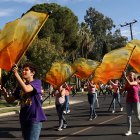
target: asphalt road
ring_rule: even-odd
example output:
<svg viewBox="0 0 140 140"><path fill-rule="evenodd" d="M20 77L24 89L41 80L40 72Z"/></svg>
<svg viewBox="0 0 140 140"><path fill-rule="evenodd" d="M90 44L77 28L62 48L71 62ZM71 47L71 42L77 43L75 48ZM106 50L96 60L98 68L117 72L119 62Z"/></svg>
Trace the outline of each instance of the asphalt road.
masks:
<svg viewBox="0 0 140 140"><path fill-rule="evenodd" d="M87 97L86 95L82 95L82 96L77 95L74 97L70 97L70 100L78 101L82 101L80 103L72 104L70 106L71 113L65 115L66 118L68 123L68 127L67 128L62 130L63 131L57 131L58 123L58 119L55 108L51 108L45 109L45 112L48 118L48 120L47 121L43 123L43 127L41 133L40 140L66 140L64 139L71 140L140 140L140 135L137 135L137 131L140 130L140 125L138 125L137 121L133 115L132 119L133 125L132 127L132 131L134 133L130 136L124 136L124 134L127 130L126 120L125 107L125 98L121 97L122 106L124 107L124 111L120 113L120 109L118 105L117 105L116 109L116 113L112 114L111 112L112 108L108 111L109 106L111 102L112 98L111 96L107 96L105 100L103 96L99 96L99 98L100 108L96 109L98 116L97 118L91 121L88 120L89 112L89 106L87 101ZM18 115L10 115L12 116L2 117L0 119L0 140L13 140L11 139L22 140L19 122Z"/></svg>

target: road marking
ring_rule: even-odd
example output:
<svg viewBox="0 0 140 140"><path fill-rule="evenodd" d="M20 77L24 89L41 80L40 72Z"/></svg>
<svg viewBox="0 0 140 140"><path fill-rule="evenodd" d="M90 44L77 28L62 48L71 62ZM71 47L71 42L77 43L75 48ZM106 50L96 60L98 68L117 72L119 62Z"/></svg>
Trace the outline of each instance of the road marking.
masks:
<svg viewBox="0 0 140 140"><path fill-rule="evenodd" d="M111 121L119 118L125 115L120 115L118 116L113 118L102 122L97 124L98 125L104 124ZM88 127L84 129L78 131L71 134L71 136L74 135L75 135L88 130L93 128L94 127L95 127L94 125L93 127ZM69 136L64 136L66 137L62 137L55 140L62 140L68 138Z"/></svg>
<svg viewBox="0 0 140 140"><path fill-rule="evenodd" d="M125 115L120 115L118 116L113 118L100 123L98 125L104 124L111 121L119 118Z"/></svg>

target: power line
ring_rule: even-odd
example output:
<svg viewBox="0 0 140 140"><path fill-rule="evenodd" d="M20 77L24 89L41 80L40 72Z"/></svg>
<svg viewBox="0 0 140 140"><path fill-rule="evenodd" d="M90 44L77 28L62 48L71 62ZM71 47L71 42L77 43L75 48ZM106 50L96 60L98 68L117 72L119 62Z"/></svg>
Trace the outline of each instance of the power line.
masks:
<svg viewBox="0 0 140 140"><path fill-rule="evenodd" d="M120 24L121 27L128 26L130 27L131 39L132 41L133 39L132 26L134 23L138 22L138 21L134 19L133 21L128 23L126 21L125 24L121 25L123 24Z"/></svg>

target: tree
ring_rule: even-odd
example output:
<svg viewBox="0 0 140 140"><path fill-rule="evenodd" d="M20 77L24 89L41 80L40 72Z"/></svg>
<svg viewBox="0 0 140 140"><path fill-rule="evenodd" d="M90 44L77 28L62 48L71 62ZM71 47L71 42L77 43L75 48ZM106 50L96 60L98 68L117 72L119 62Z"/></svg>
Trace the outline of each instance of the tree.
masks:
<svg viewBox="0 0 140 140"><path fill-rule="evenodd" d="M58 51L55 46L56 45L52 45L50 41L50 38L44 39L39 39L37 38L33 43L31 47L30 47L26 53L27 61L30 61L38 66L39 75L37 76L44 78L46 74L49 70L53 62L58 61L61 59L62 61L62 58L60 58L62 54L60 54L64 52L60 50L58 53Z"/></svg>
<svg viewBox="0 0 140 140"><path fill-rule="evenodd" d="M80 48L81 56L85 58L87 58L89 53L93 50L94 44L95 43L94 36L92 34L90 29L89 29L87 24L83 23L81 23L81 26L79 28L79 32L78 32L81 39L81 43Z"/></svg>
<svg viewBox="0 0 140 140"><path fill-rule="evenodd" d="M73 44L74 42L78 42L78 38L77 34L78 30L78 19L70 9L66 7L61 7L61 6L54 3L48 4L49 3L45 4L36 5L29 10L32 10L40 12L45 12L52 11L52 13L47 21L39 33L38 36L40 39L43 38L50 37L50 42L56 46L56 48L63 48L64 52L69 51L75 50L74 49L79 46L73 46ZM75 43L77 44L79 43Z"/></svg>
<svg viewBox="0 0 140 140"><path fill-rule="evenodd" d="M112 29L116 27L115 26L112 19L103 15L103 14L95 10L95 8L90 7L87 11L85 18L84 16L85 22L89 27L91 30L91 31L95 38L95 43L94 50L93 52L89 54L92 58L93 59L98 59L96 60L101 61L104 54L113 49L112 48L112 47L116 48L119 47L126 42L127 39L121 36L121 35L119 31L120 30L116 30L114 34L112 34ZM117 43L118 45L119 46L116 46L116 42L119 42ZM113 43L115 44L110 44ZM120 43L120 46L119 44L118 43Z"/></svg>

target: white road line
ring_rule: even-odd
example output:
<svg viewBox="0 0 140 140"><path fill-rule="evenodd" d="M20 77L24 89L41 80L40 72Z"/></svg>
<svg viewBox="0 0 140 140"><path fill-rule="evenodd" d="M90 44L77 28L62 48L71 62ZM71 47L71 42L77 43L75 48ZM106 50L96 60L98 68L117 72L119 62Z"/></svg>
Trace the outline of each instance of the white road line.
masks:
<svg viewBox="0 0 140 140"><path fill-rule="evenodd" d="M72 135L70 136L75 135L88 130L94 128L95 126L91 127L88 127L84 129L83 129L71 134ZM113 118L102 122L97 124L98 125L104 124L111 121L119 118L125 115L120 115L118 116ZM62 140L68 138L68 136L64 137L62 137L58 139L55 140Z"/></svg>
<svg viewBox="0 0 140 140"><path fill-rule="evenodd" d="M97 125L104 124L111 121L119 118L125 115L120 115L118 116L113 118L100 123Z"/></svg>

